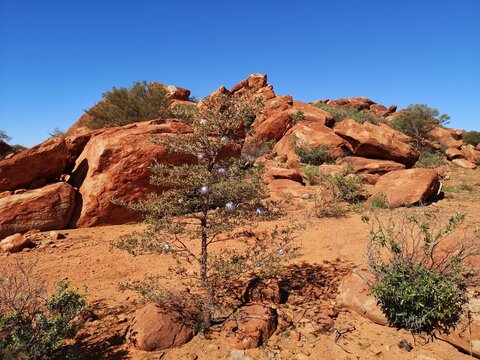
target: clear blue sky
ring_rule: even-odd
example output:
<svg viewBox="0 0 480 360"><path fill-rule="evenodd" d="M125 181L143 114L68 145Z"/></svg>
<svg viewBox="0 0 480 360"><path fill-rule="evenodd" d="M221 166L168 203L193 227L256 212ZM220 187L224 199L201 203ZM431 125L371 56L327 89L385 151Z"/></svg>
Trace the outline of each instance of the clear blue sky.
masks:
<svg viewBox="0 0 480 360"><path fill-rule="evenodd" d="M128 86L135 80L159 81L188 88L200 98L222 85L230 87L254 72L266 73L276 92L306 101L327 98L365 96L385 105L396 104L401 108L413 103L426 103L451 116L451 126L471 130L480 130L480 0L413 0L391 1L384 0L304 1L265 0L251 1L162 1L84 0L80 1L52 0L0 0L0 129L5 131L13 138L12 142L31 146L45 139L55 127L65 130L82 115L83 111L101 99L101 93L115 86Z"/></svg>

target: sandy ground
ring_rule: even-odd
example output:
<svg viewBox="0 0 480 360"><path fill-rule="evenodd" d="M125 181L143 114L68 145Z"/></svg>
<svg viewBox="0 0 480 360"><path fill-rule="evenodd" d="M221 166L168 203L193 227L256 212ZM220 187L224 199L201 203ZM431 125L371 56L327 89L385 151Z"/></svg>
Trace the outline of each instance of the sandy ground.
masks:
<svg viewBox="0 0 480 360"><path fill-rule="evenodd" d="M294 290L288 308L280 306L279 312L288 312L297 319L297 330L300 334L300 340L290 334L290 330L277 332L263 347L242 352L225 345L221 338L213 334L211 340L198 335L189 343L177 349L149 353L133 349L124 339L125 332L134 312L140 305L140 299L134 292L119 292L119 283L142 279L146 276L159 273L168 275L168 268L174 261L167 255L146 255L134 257L123 251L110 247L110 242L125 234L143 229L143 225L135 224L59 231L67 237L59 240L49 241L49 232L40 234L41 244L31 251L0 257L0 261L13 266L16 261L37 261L38 272L51 284L67 279L73 287L88 287L88 299L95 317L88 322L75 341L69 343L60 357L67 359L276 359L414 359L422 360L441 359L465 359L470 357L441 340L426 341L420 337L414 337L408 332L378 325L339 307L335 300L338 282L354 267L365 262L365 251L368 240L368 225L362 222L360 213L351 212L347 217L336 219L316 218L311 212L300 209L277 221L280 225L302 223L307 227L295 241L302 247L302 256L286 269L286 276L303 285L303 290ZM466 226L471 228L480 223L480 169L475 171L447 168L451 178L443 181L449 191L445 193L445 198L427 207L439 213L451 214L458 210L467 214ZM328 309L335 320L335 329L343 333L339 336L337 331L314 336L303 330L302 315L314 316L320 309ZM398 346L403 340L412 345L413 349L408 351ZM311 290L310 295L306 295L305 289Z"/></svg>

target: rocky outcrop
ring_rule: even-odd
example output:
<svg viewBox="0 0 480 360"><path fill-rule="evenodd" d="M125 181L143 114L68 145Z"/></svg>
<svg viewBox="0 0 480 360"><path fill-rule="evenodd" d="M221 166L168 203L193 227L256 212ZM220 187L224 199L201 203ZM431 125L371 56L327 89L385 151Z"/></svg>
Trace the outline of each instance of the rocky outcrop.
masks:
<svg viewBox="0 0 480 360"><path fill-rule="evenodd" d="M289 130L278 143L274 146L273 150L279 155L285 155L288 159L287 163L294 163L299 162L300 159L294 150L298 147L304 145L314 148L325 144L331 148L330 155L332 159L348 154L353 150L349 143L336 134L328 127L316 121L301 121Z"/></svg>
<svg viewBox="0 0 480 360"><path fill-rule="evenodd" d="M138 219L138 215L124 207L112 204L111 199L118 198L127 201L138 201L150 192L163 190L149 183L149 178L151 174L149 167L155 159L160 163L175 165L194 160L184 155L169 153L164 146L153 143L149 138L153 136L169 136L175 133L189 133L189 126L174 120L165 121L152 121L132 124L122 127L107 129L90 140L77 160L70 179L71 184L79 189L76 202L77 206L70 225L75 227L86 227L110 224L119 224Z"/></svg>
<svg viewBox="0 0 480 360"><path fill-rule="evenodd" d="M47 230L60 229L67 227L73 212L75 203L75 190L69 185L65 183L54 183L38 189L23 192L8 196L0 197L0 238L2 238L17 233L23 233L33 229L37 229L43 231Z"/></svg>
<svg viewBox="0 0 480 360"><path fill-rule="evenodd" d="M445 154L448 160L461 159L466 157L464 153L463 152L456 148L448 148L445 152Z"/></svg>
<svg viewBox="0 0 480 360"><path fill-rule="evenodd" d="M55 137L41 144L7 159L0 161L0 192L23 188L28 188L33 182L42 178L49 182L58 178L64 171L67 164L68 151L65 140L61 137Z"/></svg>
<svg viewBox="0 0 480 360"><path fill-rule="evenodd" d="M134 318L127 335L127 339L138 349L148 351L161 350L180 346L190 341L196 333L193 328L186 320L187 316L175 310L169 309L163 309L155 304L148 304L136 311Z"/></svg>
<svg viewBox="0 0 480 360"><path fill-rule="evenodd" d="M396 170L401 170L405 169L405 165L393 161L387 160L383 160L371 159L360 157L353 157L349 156L349 157L340 158L337 160L337 164L344 165L352 170L353 172L361 174L380 174L382 175L388 172Z"/></svg>
<svg viewBox="0 0 480 360"><path fill-rule="evenodd" d="M480 151L477 151L475 147L474 146L470 144L465 144L467 145L462 145L461 149L461 153L464 154L465 158L467 159L474 164L479 165L480 165Z"/></svg>
<svg viewBox="0 0 480 360"><path fill-rule="evenodd" d="M263 163L264 169L264 176L263 178L266 184L276 179L286 179L298 182L302 182L302 177L300 173L297 169L293 168L289 168L281 167L277 162L272 160L268 160Z"/></svg>
<svg viewBox="0 0 480 360"><path fill-rule="evenodd" d="M437 126L427 134L428 138L431 140L438 142L442 147L447 148L460 148L462 144L462 141L460 140L455 139L452 135L452 134L448 129Z"/></svg>
<svg viewBox="0 0 480 360"><path fill-rule="evenodd" d="M354 109L358 111L369 111L378 117L386 117L392 114L396 111L397 107L396 105L391 105L388 109L384 106L373 101L365 97L352 97L348 98L344 98L333 100L328 99L324 100L319 100L314 103L320 102L325 104L331 107L343 109Z"/></svg>
<svg viewBox="0 0 480 360"><path fill-rule="evenodd" d="M260 346L275 332L277 325L277 314L275 309L261 305L248 305L240 309L237 314L226 321L223 328L224 336L226 343L233 347L241 350L254 348Z"/></svg>
<svg viewBox="0 0 480 360"><path fill-rule="evenodd" d="M437 196L440 189L439 177L437 171L433 169L428 169L417 168L413 169L401 170L392 171L380 177L372 189L370 193L372 197L376 196L380 194L384 194L388 205L394 207L411 205L419 203L423 203L432 200Z"/></svg>
<svg viewBox="0 0 480 360"><path fill-rule="evenodd" d="M391 160L403 164L407 167L412 167L419 158L419 153L415 148L410 145L400 141L393 137L390 132L385 131L384 127L377 126L367 122L360 124L352 119L347 119L335 125L334 132L349 142L353 149L354 153L358 156L369 158Z"/></svg>

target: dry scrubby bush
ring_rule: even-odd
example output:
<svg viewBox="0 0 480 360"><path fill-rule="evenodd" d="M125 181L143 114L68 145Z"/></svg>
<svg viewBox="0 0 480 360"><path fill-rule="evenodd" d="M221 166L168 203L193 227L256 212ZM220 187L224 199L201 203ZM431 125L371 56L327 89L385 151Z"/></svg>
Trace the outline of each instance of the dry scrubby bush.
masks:
<svg viewBox="0 0 480 360"><path fill-rule="evenodd" d="M300 157L300 161L305 164L314 165L320 165L326 162L331 159L331 153L333 149L331 146L323 144L317 147L313 147L309 145L304 143L296 144L296 140L294 140L295 149L295 153Z"/></svg>
<svg viewBox="0 0 480 360"><path fill-rule="evenodd" d="M382 120L367 110L360 111L354 108L344 109L333 107L321 102L314 104L319 108L328 112L334 117L336 122L340 122L346 119L352 119L361 124L365 122L369 122L375 124L379 124Z"/></svg>
<svg viewBox="0 0 480 360"><path fill-rule="evenodd" d="M370 217L364 215L364 220L370 224L370 243L367 254L370 268L375 276L375 280L371 288L389 322L396 327L403 328L416 332L432 333L437 330L446 331L457 323L462 315L464 305L467 301L466 286L478 283L477 272L469 263L470 258L479 253L478 232L471 234L464 234L455 238L449 237L464 222L464 216L457 214L443 221L440 216L427 211L410 213L398 213L391 212L386 216L375 213Z"/></svg>
<svg viewBox="0 0 480 360"><path fill-rule="evenodd" d="M468 131L467 133L466 131L463 137L463 141L468 144L470 144L474 146L477 146L480 142L480 132L478 131Z"/></svg>
<svg viewBox="0 0 480 360"><path fill-rule="evenodd" d="M61 340L73 338L82 325L79 315L87 306L85 296L68 287L68 283L62 281L58 284L55 292L47 298L46 284L35 272L35 262L30 264L23 264L17 261L12 267L2 266L0 277L0 359L43 359L50 358L61 346Z"/></svg>
<svg viewBox="0 0 480 360"><path fill-rule="evenodd" d="M436 127L447 124L450 117L446 114L441 114L437 109L432 108L425 104L414 104L408 106L404 111L397 114L391 124L394 129L401 131L413 138L418 148L421 148L424 141L427 137L427 134Z"/></svg>
<svg viewBox="0 0 480 360"><path fill-rule="evenodd" d="M88 126L94 129L109 127L121 126L140 121L168 117L170 113L169 107L171 102L167 95L168 93L165 87L157 83L148 83L144 81L140 82L134 82L130 88L121 87L117 88L113 87L112 90L104 93L102 101L85 112L94 118Z"/></svg>
<svg viewBox="0 0 480 360"><path fill-rule="evenodd" d="M295 229L276 229L271 232L253 231L256 222L274 216L262 202L264 191L260 169L241 159L222 155L225 149L236 147L242 143L245 135L245 128L251 119L252 104L248 96L229 97L225 95L215 95L203 100L198 108L200 116L191 123L193 133L189 136L175 135L154 141L164 146L172 153L182 153L198 160L175 167L156 163L151 168L153 172L152 183L168 189L160 194L152 194L143 201L132 204L119 203L143 212L149 228L146 232L123 237L113 245L136 255L144 253L171 254L177 261L169 276L181 281L183 290L178 286L173 290L162 285L160 275L139 282L123 284L122 288L136 290L148 300L185 309L191 309L192 316L189 320L199 330L207 331L212 325L225 320L243 303L241 287L253 278L260 279L276 277L287 260L297 254L298 250L291 243ZM219 254L211 250L211 246L217 243L227 244ZM227 245L236 240L238 248Z"/></svg>
<svg viewBox="0 0 480 360"><path fill-rule="evenodd" d="M443 166L447 164L444 153L440 152L421 151L420 154L419 158L416 164L416 167L427 168L437 168Z"/></svg>

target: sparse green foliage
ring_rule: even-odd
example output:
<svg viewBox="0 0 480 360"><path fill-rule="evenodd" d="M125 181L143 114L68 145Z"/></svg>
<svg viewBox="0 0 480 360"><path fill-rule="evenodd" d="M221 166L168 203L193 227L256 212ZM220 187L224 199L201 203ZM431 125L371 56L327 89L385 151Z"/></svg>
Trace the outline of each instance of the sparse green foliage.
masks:
<svg viewBox="0 0 480 360"><path fill-rule="evenodd" d="M121 87L117 88L113 87L112 90L103 94L104 99L86 112L94 118L88 126L94 129L121 126L136 122L166 117L170 116L170 111L169 107L171 102L167 95L167 91L161 84L155 83L147 84L146 80L141 82L134 82L130 88Z"/></svg>
<svg viewBox="0 0 480 360"><path fill-rule="evenodd" d="M276 144L275 140L269 140L265 141L256 139L252 139L247 143L244 144L242 148L242 157L246 160L252 163L259 157L264 155L270 152Z"/></svg>
<svg viewBox="0 0 480 360"><path fill-rule="evenodd" d="M446 162L443 154L440 152L421 151L419 159L416 164L417 167L426 168L438 168L438 167L446 165Z"/></svg>
<svg viewBox="0 0 480 360"><path fill-rule="evenodd" d="M28 266L18 263L15 267L3 270L0 279L0 357L7 359L48 359L61 347L61 340L73 338L82 325L81 320L77 317L87 306L85 296L68 287L68 283L62 281L58 285L54 294L46 299L45 283L34 275L34 264Z"/></svg>
<svg viewBox="0 0 480 360"><path fill-rule="evenodd" d="M428 133L436 127L447 124L450 117L446 114L440 114L438 110L427 105L423 104L415 104L413 105L409 105L406 110L397 114L392 122L392 127L412 137L416 141L417 147L421 147L423 140L426 139Z"/></svg>
<svg viewBox="0 0 480 360"><path fill-rule="evenodd" d="M65 133L60 128L56 127L51 133L47 133L51 136L49 137L59 137L64 136Z"/></svg>
<svg viewBox="0 0 480 360"><path fill-rule="evenodd" d="M308 186L316 185L318 183L318 179L320 175L318 167L313 165L304 165L302 169L302 176Z"/></svg>
<svg viewBox="0 0 480 360"><path fill-rule="evenodd" d="M466 131L463 137L463 141L468 144L470 144L474 146L477 146L480 142L480 132L478 131Z"/></svg>
<svg viewBox="0 0 480 360"><path fill-rule="evenodd" d="M5 131L0 130L0 141L7 142L9 142L11 139L7 134Z"/></svg>
<svg viewBox="0 0 480 360"><path fill-rule="evenodd" d="M331 114L334 118L336 122L340 122L346 119L352 119L361 124L365 122L369 122L373 124L378 124L382 120L376 116L372 113L366 110L360 111L354 108L344 109L333 107L321 102L319 102L314 104L321 109L326 111Z"/></svg>
<svg viewBox="0 0 480 360"><path fill-rule="evenodd" d="M326 183L330 186L334 194L334 198L338 201L345 201L349 203L354 203L362 198L361 191L362 187L364 183L364 179L362 176L345 172L347 173L341 173L329 175L324 175L324 179Z"/></svg>
<svg viewBox="0 0 480 360"><path fill-rule="evenodd" d="M330 145L321 145L317 147L312 147L306 144L300 144L295 146L295 153L300 157L300 161L305 164L314 165L320 165L326 162L331 159L331 153L333 149Z"/></svg>
<svg viewBox="0 0 480 360"><path fill-rule="evenodd" d="M197 309L199 314L193 321L201 326L203 330L208 330L212 323L234 311L239 302L237 287L252 278L277 276L281 263L297 253L297 249L291 245L292 229L278 230L271 232L253 232L254 225L257 221L275 216L262 203L265 189L260 177L262 169L253 166L241 158L229 154L243 143L245 128L255 107L246 96L230 97L223 94L204 98L199 106L199 117L191 123L192 134L171 136L153 140L167 148L169 152L184 155L189 161L183 165L173 166L157 163L152 166L152 183L167 189L160 194L151 194L146 200L132 204L123 204L143 213L149 226L144 233L123 237L113 245L134 254L149 253L168 253L177 260L177 266L172 271L188 292L177 289L172 291L160 285L156 279L154 285L143 282L125 285L123 287L139 291L146 297L163 303L190 304L189 308ZM240 250L226 246L219 255L209 249L212 244L230 241L241 241ZM198 271L192 272L192 266L198 266Z"/></svg>
<svg viewBox="0 0 480 360"><path fill-rule="evenodd" d="M303 111L297 111L291 115L293 124L297 124L298 122L303 121L307 118L306 117Z"/></svg>
<svg viewBox="0 0 480 360"><path fill-rule="evenodd" d="M200 112L195 105L181 104L177 104L179 105L174 106L171 112L172 117L173 117L182 121L188 124L192 124L195 119L200 115Z"/></svg>
<svg viewBox="0 0 480 360"><path fill-rule="evenodd" d="M390 217L384 218L374 213L373 218L363 217L371 226L370 236L371 240L368 251L369 265L376 279L371 288L391 325L417 332L431 333L437 330L447 330L457 322L462 312L462 307L467 300L466 286L468 282L474 281L475 269L469 265L468 259L479 253L478 234L466 235L452 243L447 238L464 222L464 216L457 214L444 221L430 212L421 212L401 215L391 212Z"/></svg>

